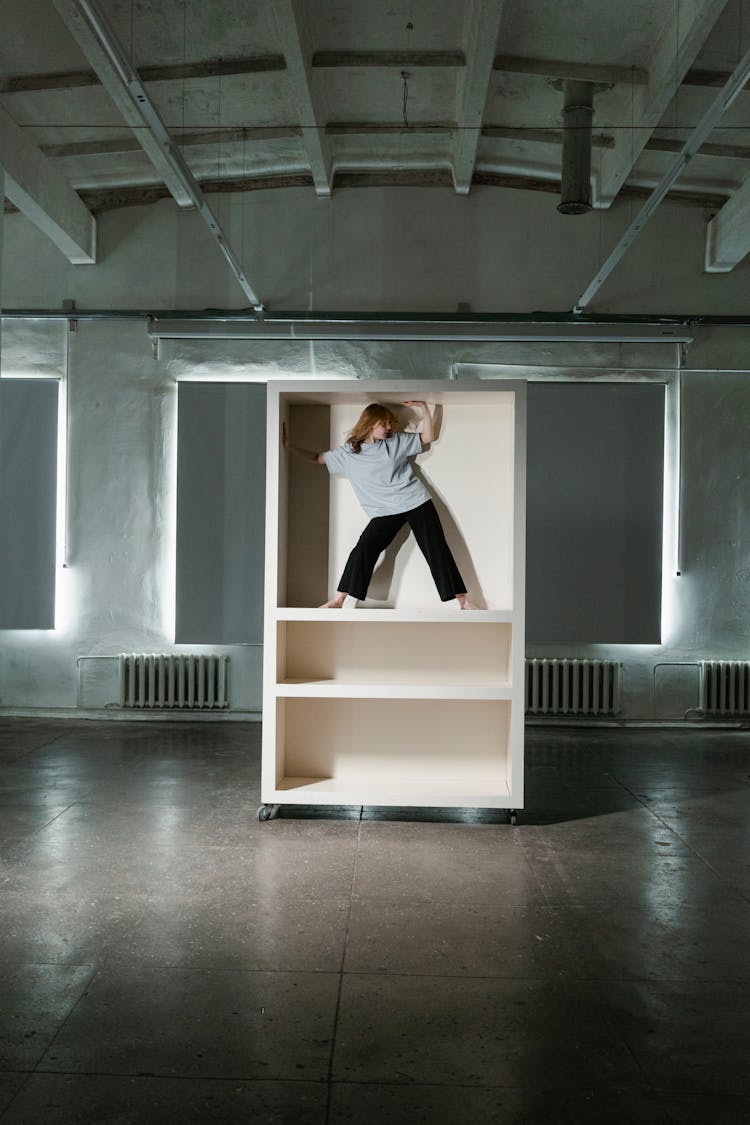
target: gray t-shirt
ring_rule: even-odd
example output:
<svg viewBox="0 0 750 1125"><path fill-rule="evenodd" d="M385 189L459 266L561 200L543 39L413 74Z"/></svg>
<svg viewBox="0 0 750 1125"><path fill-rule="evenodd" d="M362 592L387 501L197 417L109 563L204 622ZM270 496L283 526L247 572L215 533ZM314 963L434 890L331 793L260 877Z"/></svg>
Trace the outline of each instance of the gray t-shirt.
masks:
<svg viewBox="0 0 750 1125"><path fill-rule="evenodd" d="M429 493L414 473L411 459L422 451L421 437L417 432L399 432L379 441L362 444L360 453L354 453L350 445L345 444L322 454L330 475L342 475L348 478L363 509L371 517L399 514L416 508L430 499Z"/></svg>

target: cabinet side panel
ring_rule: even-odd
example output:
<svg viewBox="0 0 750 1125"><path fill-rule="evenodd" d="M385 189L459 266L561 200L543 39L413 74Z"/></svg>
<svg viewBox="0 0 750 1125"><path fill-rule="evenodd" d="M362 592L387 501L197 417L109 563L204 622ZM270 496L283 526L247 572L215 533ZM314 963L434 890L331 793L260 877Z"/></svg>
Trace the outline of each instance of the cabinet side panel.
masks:
<svg viewBox="0 0 750 1125"><path fill-rule="evenodd" d="M288 522L288 468L289 456L281 445L281 425L288 425L288 405L274 388L269 387L267 397L265 533L265 585L264 590L265 630L274 619L277 606L285 604L286 592L286 570Z"/></svg>
<svg viewBox="0 0 750 1125"><path fill-rule="evenodd" d="M328 536L329 514L329 480L327 468L290 456L288 467L288 534L286 548L287 580L287 605L303 607L319 605L328 598ZM329 449L329 406L294 404L289 409L289 428L290 440L300 447L317 452Z"/></svg>
<svg viewBox="0 0 750 1125"><path fill-rule="evenodd" d="M269 388L267 398L266 482L265 573L263 674L263 703L261 793L262 800L269 800L276 786L276 714L275 681L277 663L276 606L286 584L281 559L286 555L282 548L286 538L286 457L280 443L281 424L285 417L284 409L275 390Z"/></svg>

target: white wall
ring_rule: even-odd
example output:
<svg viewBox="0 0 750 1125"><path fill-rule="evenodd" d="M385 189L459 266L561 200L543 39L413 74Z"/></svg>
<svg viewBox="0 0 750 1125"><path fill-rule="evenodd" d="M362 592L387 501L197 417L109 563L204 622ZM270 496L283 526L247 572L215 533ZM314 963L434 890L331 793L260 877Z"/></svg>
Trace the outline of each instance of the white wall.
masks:
<svg viewBox="0 0 750 1125"><path fill-rule="evenodd" d="M167 345L154 357L143 319L80 320L68 337L69 456L66 569L60 573L61 620L53 633L4 633L0 647L0 708L14 710L97 709L117 696L113 661L82 661L80 684L77 658L133 651L170 651L173 625L175 416L176 378L189 374L282 373L416 379L449 377L455 362L522 364L507 373L538 378L541 367L577 377L607 367L670 368L673 351L637 348L418 344L190 343ZM452 311L465 302L475 311L519 312L569 309L630 217L628 205L578 218L558 216L553 196L478 188L466 199L438 189L344 190L326 202L303 190L218 199L221 221L238 242L244 229L244 268L270 309ZM747 507L750 343L747 329L698 329L683 378L682 577L667 576L669 614L662 646L597 650L625 663L625 716L631 720L675 719L697 703L697 673L690 663L702 658L747 658L750 612ZM6 217L2 302L6 309L56 309L73 298L81 309L194 309L244 306L245 300L198 221L166 201L153 207L113 212L99 220L100 265L73 267L20 215ZM705 215L692 207L664 205L603 290L595 311L745 314L749 279L747 262L727 276L701 273ZM237 714L261 709L261 649L231 646L232 706ZM4 332L4 361L45 368L45 343L26 321ZM589 655L593 650L580 646L562 653L537 649L529 655Z"/></svg>
<svg viewBox="0 0 750 1125"><path fill-rule="evenodd" d="M174 624L176 418L176 383L163 364L156 363L143 322L83 321L69 338L68 403L68 489L65 566L58 571L58 627L52 632L4 631L0 651L0 708L99 708L118 699L116 660L89 659L128 651L168 652L173 650ZM256 646L230 646L232 703L235 711L259 710L261 649ZM182 646L179 651L203 651L199 646ZM5 337L12 335L16 326L11 322Z"/></svg>
<svg viewBox="0 0 750 1125"><path fill-rule="evenodd" d="M635 206L630 200L580 217L559 215L555 195L476 186L466 198L440 188L342 189L326 200L305 188L218 196L211 201L255 289L269 309L455 311L459 303L468 303L474 311L519 312L571 309L629 223ZM99 260L97 266L72 266L21 214L6 217L4 304L5 308L58 308L65 297L87 308L242 308L248 303L200 219L167 200L151 206L107 212L98 221ZM707 212L690 204L663 204L598 295L591 311L725 314L746 312L750 267L747 260L730 273L706 275L702 271Z"/></svg>

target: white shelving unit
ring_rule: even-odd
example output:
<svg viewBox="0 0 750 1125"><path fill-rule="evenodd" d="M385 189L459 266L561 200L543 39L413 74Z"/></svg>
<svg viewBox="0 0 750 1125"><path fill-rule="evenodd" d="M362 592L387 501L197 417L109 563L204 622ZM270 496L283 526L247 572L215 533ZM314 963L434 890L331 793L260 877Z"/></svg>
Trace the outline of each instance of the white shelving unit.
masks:
<svg viewBox="0 0 750 1125"><path fill-rule="evenodd" d="M280 804L523 808L525 417L524 383L330 382L269 384L262 801L259 817L266 820ZM447 537L478 611L461 612L455 603L441 604L426 564L412 537L397 540L379 562L366 602L353 609L329 610L316 608L334 592L348 553L367 522L348 481L330 477L326 469L288 456L280 445L281 424L286 423L293 443L319 452L340 444L362 409L372 401L386 402L409 425L417 422L400 403L404 397L426 400L434 409L438 439L415 463L438 508Z"/></svg>

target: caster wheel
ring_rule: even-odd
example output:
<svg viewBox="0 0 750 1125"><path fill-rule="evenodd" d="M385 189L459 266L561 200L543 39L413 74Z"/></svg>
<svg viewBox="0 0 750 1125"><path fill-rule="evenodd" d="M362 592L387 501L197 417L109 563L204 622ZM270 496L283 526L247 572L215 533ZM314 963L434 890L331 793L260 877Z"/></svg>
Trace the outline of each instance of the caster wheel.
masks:
<svg viewBox="0 0 750 1125"><path fill-rule="evenodd" d="M515 826L517 823L517 812L514 810L510 810L510 824Z"/></svg>
<svg viewBox="0 0 750 1125"><path fill-rule="evenodd" d="M271 819L272 813L272 807L268 805L262 805L258 810L257 816L259 821L265 822Z"/></svg>

